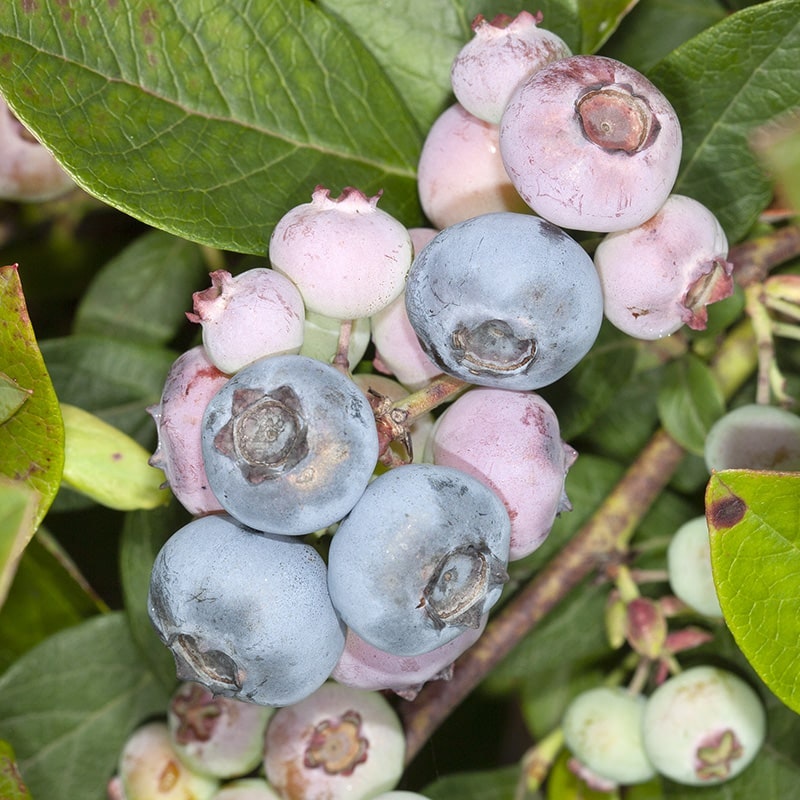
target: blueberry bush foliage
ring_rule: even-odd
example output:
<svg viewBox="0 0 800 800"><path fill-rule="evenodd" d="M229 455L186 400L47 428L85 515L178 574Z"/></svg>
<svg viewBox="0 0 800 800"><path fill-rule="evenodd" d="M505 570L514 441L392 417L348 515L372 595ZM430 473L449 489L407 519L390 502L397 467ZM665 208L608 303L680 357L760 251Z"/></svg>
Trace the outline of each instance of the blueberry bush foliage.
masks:
<svg viewBox="0 0 800 800"><path fill-rule="evenodd" d="M725 471L709 475L703 459L705 435L728 408L757 401L796 409L800 391L800 231L791 209L800 207L800 1L699 0L678 6L665 0L317 0L5 0L0 6L0 92L21 121L49 148L78 187L62 198L40 203L2 202L0 219L0 797L101 800L125 739L144 720L161 714L176 682L174 664L147 619L146 596L151 565L160 546L187 518L147 461L155 446L155 429L145 409L159 400L167 370L179 353L198 342L198 329L184 317L191 293L207 286L208 271L265 265L270 232L286 210L308 201L315 186L359 188L409 227L425 225L414 180L421 147L432 122L452 101L448 70L476 15L542 10L543 26L559 34L575 53L610 55L645 73L678 112L685 140L676 190L712 209L729 237L737 287L733 296L710 309L708 328L641 343L605 325L593 349L571 373L540 392L558 413L563 438L580 452L566 480L573 511L560 515L544 547L512 565L503 597L480 641L457 662L452 680L430 682L413 702L395 699L407 733L407 770L401 785L439 800L612 797L726 800L796 796L800 771L800 476L789 472ZM628 681L637 663L670 663L727 665L756 687L768 710L767 743L745 773L720 787L687 788L661 778L631 789L589 791L569 769L556 732L568 700L586 687ZM620 585L655 601L670 594L663 573L668 538L684 522L705 512L709 524L713 570L724 622L681 611L646 641L614 628L607 601Z"/></svg>

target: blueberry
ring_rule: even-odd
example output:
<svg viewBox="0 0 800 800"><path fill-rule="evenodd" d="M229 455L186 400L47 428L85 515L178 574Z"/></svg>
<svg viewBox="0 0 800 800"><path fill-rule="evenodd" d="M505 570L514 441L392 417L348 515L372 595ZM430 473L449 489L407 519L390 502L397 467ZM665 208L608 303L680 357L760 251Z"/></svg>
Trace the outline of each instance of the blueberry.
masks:
<svg viewBox="0 0 800 800"><path fill-rule="evenodd" d="M594 343L603 318L602 291L592 260L579 244L555 225L530 215L502 211L465 220L441 231L414 259L406 289L406 304L409 320L428 356L444 371L453 376L477 384L499 388L527 390L543 387L563 376L583 358Z"/></svg>
<svg viewBox="0 0 800 800"><path fill-rule="evenodd" d="M285 800L330 800L335 797L351 800L369 800L377 794L393 789L401 778L405 748L405 740L399 718L386 699L379 694L343 686L328 682L303 701L277 711L268 725L264 750L264 769L269 782Z"/></svg>
<svg viewBox="0 0 800 800"><path fill-rule="evenodd" d="M648 756L658 772L676 782L687 785L708 786L724 782L738 775L756 756L764 741L766 729L766 715L762 702L754 690L739 677L724 669L708 666L697 666L675 675L656 689L647 701L642 721L643 743Z"/></svg>
<svg viewBox="0 0 800 800"><path fill-rule="evenodd" d="M708 526L705 516L699 516L691 519L682 525L674 534L669 544L667 554L667 564L670 586L676 597L700 613L712 617L723 617L713 579Z"/></svg>
<svg viewBox="0 0 800 800"><path fill-rule="evenodd" d="M149 462L153 466L163 470L170 489L181 504L194 516L223 510L209 486L202 458L201 427L202 416L210 400L228 380L229 376L217 369L210 361L203 346L197 346L181 354L169 369L159 404L147 407L157 427L158 445Z"/></svg>
<svg viewBox="0 0 800 800"><path fill-rule="evenodd" d="M535 15L523 10L515 18L501 13L491 21L478 14L472 24L474 38L464 45L455 58L451 70L451 84L457 99L472 114L483 120L498 124L512 94L519 84L547 64L573 55L566 43L555 34L538 26L542 19L541 12Z"/></svg>
<svg viewBox="0 0 800 800"><path fill-rule="evenodd" d="M800 471L800 417L788 410L764 404L746 404L729 411L716 421L707 434L704 449L705 460L709 472L736 468L773 471Z"/></svg>
<svg viewBox="0 0 800 800"><path fill-rule="evenodd" d="M598 687L580 693L570 703L565 712L562 724L566 744L575 757L594 774L607 781L617 784L632 784L645 782L656 774L643 748L641 726L646 701L643 696L632 694L620 687Z"/></svg>
<svg viewBox="0 0 800 800"><path fill-rule="evenodd" d="M341 519L361 496L378 459L378 440L374 417L368 400L355 384L332 366L301 355L284 355L261 359L239 371L210 401L202 422L204 463L211 488L225 510L251 528L286 535L304 535L326 527Z"/></svg>
<svg viewBox="0 0 800 800"><path fill-rule="evenodd" d="M173 746L183 762L196 772L224 779L230 779L248 774L261 763L263 743L267 723L274 709L214 694L206 687L194 682L184 682L173 692L167 712L167 721Z"/></svg>
<svg viewBox="0 0 800 800"><path fill-rule="evenodd" d="M500 149L508 174L520 194L538 215L568 229L605 232L623 230L642 224L659 210L674 185L681 159L682 137L677 115L663 94L639 72L616 60L596 55L577 55L552 62L536 72L516 89L503 113L500 125Z"/></svg>
<svg viewBox="0 0 800 800"><path fill-rule="evenodd" d="M173 746L166 723L157 721L145 724L136 729L126 742L120 756L118 768L118 781L112 781L111 791L115 793L121 788L123 800L183 800L188 797L197 800L211 800L219 787L219 781L211 776L195 773L179 757Z"/></svg>
<svg viewBox="0 0 800 800"><path fill-rule="evenodd" d="M302 298L299 291L289 279L272 269L254 268L233 276L223 269L210 273L212 287L193 294L193 312L187 314L188 320L201 324L203 341L208 357L221 371L231 374L261 357L283 353L294 353L300 350L303 340L305 311Z"/></svg>
<svg viewBox="0 0 800 800"><path fill-rule="evenodd" d="M499 598L506 576L510 535L510 518L499 496L475 478L456 469L428 464L411 464L395 468L375 479L334 535L329 554L329 588L332 601L347 625L373 647L399 656L417 656L448 643L468 629L480 627L482 618Z"/></svg>
<svg viewBox="0 0 800 800"><path fill-rule="evenodd" d="M317 551L297 538L263 534L249 530L227 515L200 517L173 534L158 553L152 570L148 606L150 617L163 642L173 651L179 679L199 682L216 694L269 706L280 706L295 702L310 694L327 679L343 651L345 630L331 604L326 587L326 566Z"/></svg>

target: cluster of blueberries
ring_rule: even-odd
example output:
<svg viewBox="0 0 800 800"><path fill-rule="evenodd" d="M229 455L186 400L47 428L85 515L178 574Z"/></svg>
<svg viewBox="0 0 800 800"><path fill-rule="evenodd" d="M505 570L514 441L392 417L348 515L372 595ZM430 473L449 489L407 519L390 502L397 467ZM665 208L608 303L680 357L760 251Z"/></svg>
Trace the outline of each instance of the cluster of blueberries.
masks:
<svg viewBox="0 0 800 800"><path fill-rule="evenodd" d="M331 689L391 690L410 700L427 680L449 676L454 659L477 639L502 591L508 562L532 553L546 538L557 514L570 508L563 484L577 453L561 439L555 412L535 391L560 379L586 356L604 319L632 336L651 340L706 323L706 306L733 291L725 236L713 214L691 198L671 194L680 161L681 133L673 108L653 84L623 63L596 56L573 56L559 38L537 26L540 18L522 11L516 18L475 19L475 36L453 62L452 85L458 101L433 124L418 165L420 199L434 229L407 229L356 188L348 188L336 199L323 187L277 222L269 243L270 268L211 273L211 288L196 293L190 319L202 325L203 343L176 359L153 414L160 440L151 462L163 470L176 497L196 518L168 539L153 565L148 605L154 627L174 655L178 677L222 698L288 711ZM739 731L736 717L694 734L674 771L645 736L622 753L628 767L609 769L606 754L595 755L597 709L628 727L663 730L665 710L690 679L728 699L748 693L728 675L687 672L669 681L649 699L616 690L582 700L564 719L567 741L590 782L636 783L659 771L688 783L726 780L750 762L763 727L762 705L746 700L753 737ZM360 758L360 716L351 708L311 724L321 750L346 746ZM443 374L464 390L435 421L402 398ZM399 425L398 438L407 443L426 425L405 464L392 461L376 420ZM604 234L593 259L564 228ZM314 746L303 738L304 770L323 774ZM372 344L372 376L351 375ZM360 773L367 757L331 774Z"/></svg>

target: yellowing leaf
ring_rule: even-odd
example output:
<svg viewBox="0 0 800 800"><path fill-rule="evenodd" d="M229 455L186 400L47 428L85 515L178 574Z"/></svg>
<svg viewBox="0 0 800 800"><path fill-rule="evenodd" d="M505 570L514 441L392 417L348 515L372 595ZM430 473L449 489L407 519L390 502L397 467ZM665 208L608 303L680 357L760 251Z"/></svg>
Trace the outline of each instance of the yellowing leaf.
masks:
<svg viewBox="0 0 800 800"><path fill-rule="evenodd" d="M65 428L65 448L64 483L110 508L121 510L148 509L166 503L170 496L168 490L160 488L164 473L148 464L150 454L133 439L94 415L74 406L61 404Z"/></svg>

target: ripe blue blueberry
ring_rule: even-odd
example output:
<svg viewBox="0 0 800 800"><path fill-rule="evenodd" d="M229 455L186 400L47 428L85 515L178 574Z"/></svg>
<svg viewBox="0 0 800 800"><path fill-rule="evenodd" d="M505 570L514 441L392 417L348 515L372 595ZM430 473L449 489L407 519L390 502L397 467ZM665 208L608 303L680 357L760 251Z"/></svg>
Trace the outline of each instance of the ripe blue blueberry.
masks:
<svg viewBox="0 0 800 800"><path fill-rule="evenodd" d="M261 359L241 370L213 396L205 412L202 425L203 458L210 487L226 511L248 526L262 531L286 535L304 535L329 526L343 517L361 496L378 459L378 441L374 417L367 398L355 384L332 366L301 355L284 355Z"/></svg>
<svg viewBox="0 0 800 800"><path fill-rule="evenodd" d="M297 538L263 534L247 529L229 516L215 515L195 519L170 537L156 557L151 576L148 606L150 618L162 640L173 651L179 679L199 682L216 694L269 706L282 706L301 700L326 681L344 649L345 631L327 595L325 563L314 549Z"/></svg>
<svg viewBox="0 0 800 800"><path fill-rule="evenodd" d="M500 498L481 482L460 470L428 464L410 464L393 469L374 480L335 533L329 553L329 589L332 602L348 626L373 647L400 656L421 655L447 643L468 629L480 626L483 617L499 598L506 576L510 538L510 519Z"/></svg>
<svg viewBox="0 0 800 800"><path fill-rule="evenodd" d="M584 357L596 339L603 317L602 291L592 260L579 244L555 225L536 217L509 211L478 216L443 229L416 257L407 280L406 303L409 320L428 356L444 371L453 376L479 385L518 390L536 389L552 383L568 372Z"/></svg>

